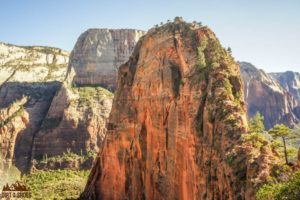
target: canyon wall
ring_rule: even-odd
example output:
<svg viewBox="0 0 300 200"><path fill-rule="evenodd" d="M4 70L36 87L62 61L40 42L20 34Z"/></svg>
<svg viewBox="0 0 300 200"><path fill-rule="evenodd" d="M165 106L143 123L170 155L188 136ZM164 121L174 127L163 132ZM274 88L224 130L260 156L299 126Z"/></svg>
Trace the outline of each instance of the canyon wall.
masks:
<svg viewBox="0 0 300 200"><path fill-rule="evenodd" d="M59 81L63 80L67 70L68 53L60 49L48 47L26 47L16 46L8 44L0 43L0 110L1 114L0 121L1 162L1 170L15 164L21 171L27 171L31 160L32 145L34 137L47 113L53 98L60 85Z"/></svg>
<svg viewBox="0 0 300 200"><path fill-rule="evenodd" d="M271 76L278 81L281 86L286 90L290 92L297 101L299 105L300 103L300 75L298 72L286 71L287 72L279 73L270 73Z"/></svg>
<svg viewBox="0 0 300 200"><path fill-rule="evenodd" d="M268 74L249 63L245 62L239 62L240 66L244 83L244 87L245 99L247 106L248 116L250 117L254 116L256 112L260 112L264 116L264 120L266 129L270 129L276 124L282 123L290 127L292 127L299 122L295 109L298 105L297 101L289 91L291 90L286 90L287 87L282 87L278 82L278 81Z"/></svg>
<svg viewBox="0 0 300 200"><path fill-rule="evenodd" d="M34 142L33 159L40 160L46 155L49 157L54 156L58 156L65 152L70 151L79 154L87 154L90 152L98 152L105 137L106 131L106 124L112 105L113 94L106 89L114 90L115 86L116 73L118 66L126 61L132 52L135 44L143 32L131 29L90 29L83 33L79 38L70 56L70 60L68 68L68 72L64 83L52 101L51 106L40 130L37 134Z"/></svg>

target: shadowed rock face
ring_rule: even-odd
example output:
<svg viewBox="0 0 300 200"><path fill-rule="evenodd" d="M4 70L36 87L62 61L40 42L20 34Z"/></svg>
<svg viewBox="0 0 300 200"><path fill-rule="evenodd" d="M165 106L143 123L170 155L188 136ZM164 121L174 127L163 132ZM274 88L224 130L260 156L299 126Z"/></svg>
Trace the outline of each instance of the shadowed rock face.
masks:
<svg viewBox="0 0 300 200"><path fill-rule="evenodd" d="M288 126L292 127L298 123L298 119L295 115L294 110L297 105L297 102L293 96L286 90L274 79L263 71L258 69L250 63L242 62L241 61L240 66L244 83L245 100L247 104L248 116L250 117L254 116L256 112L260 112L264 116L264 120L266 129L268 129L272 127L276 124L282 123Z"/></svg>
<svg viewBox="0 0 300 200"><path fill-rule="evenodd" d="M34 141L33 158L40 161L44 155L51 156L56 156L61 155L69 150L77 154L85 154L90 151L97 152L102 145L106 132L106 121L108 118L111 108L113 95L108 91L99 87L83 87L75 88L64 84L57 93L52 102L48 112L39 131L36 136Z"/></svg>
<svg viewBox="0 0 300 200"><path fill-rule="evenodd" d="M95 85L104 87L112 90L115 88L117 71L119 66L127 61L133 50L135 45L140 37L145 33L142 31L131 29L89 29L80 36L70 56L70 68L73 68L76 74L73 80L73 83L79 85Z"/></svg>
<svg viewBox="0 0 300 200"><path fill-rule="evenodd" d="M231 57L222 47L212 31L205 27L199 27L181 21L177 21L149 31L139 42L128 62L119 68L117 86L108 125L108 131L103 148L100 153L92 170L86 187L80 199L197 199L254 199L252 180L260 180L268 174L268 163L264 157L257 157L250 159L251 145L245 145L241 139L242 134L246 131L247 124L243 96L243 87L238 66ZM259 172L263 163L264 175Z"/></svg>
<svg viewBox="0 0 300 200"><path fill-rule="evenodd" d="M3 158L2 163L4 168L13 164L23 172L27 171L30 164L32 148L34 137L47 113L53 98L60 85L60 82L33 83L7 82L1 86L0 95L0 119L1 123L0 127L1 149L1 158Z"/></svg>
<svg viewBox="0 0 300 200"><path fill-rule="evenodd" d="M23 172L27 171L29 167L32 151L32 146L34 138L39 129L41 124L47 113L53 97L60 86L60 81L64 80L67 70L67 66L69 53L57 48L37 46L18 46L4 43L0 43L0 123L1 160L0 165L0 172L4 168L15 165Z"/></svg>

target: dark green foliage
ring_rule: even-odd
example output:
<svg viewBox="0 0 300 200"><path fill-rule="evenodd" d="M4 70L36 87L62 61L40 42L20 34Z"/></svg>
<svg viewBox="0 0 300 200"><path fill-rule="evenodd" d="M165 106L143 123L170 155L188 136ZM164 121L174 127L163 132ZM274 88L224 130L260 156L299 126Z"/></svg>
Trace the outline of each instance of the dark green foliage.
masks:
<svg viewBox="0 0 300 200"><path fill-rule="evenodd" d="M244 135L244 139L252 144L255 148L260 149L265 143L266 139L262 133L254 132L251 133L246 135Z"/></svg>
<svg viewBox="0 0 300 200"><path fill-rule="evenodd" d="M58 126L60 123L62 119L62 117L51 118L49 117L50 118L45 118L45 120L44 120L41 128L44 130L47 130L52 129L58 127Z"/></svg>
<svg viewBox="0 0 300 200"><path fill-rule="evenodd" d="M205 55L205 50L208 44L208 40L207 37L203 37L201 40L197 49L197 53L198 57L197 64L199 68L199 69L203 69L203 68L207 67Z"/></svg>
<svg viewBox="0 0 300 200"><path fill-rule="evenodd" d="M231 53L232 55L232 51L230 47L229 48L228 46L227 51L230 55Z"/></svg>
<svg viewBox="0 0 300 200"><path fill-rule="evenodd" d="M291 175L289 180L281 183L267 184L263 186L257 191L256 195L256 199L259 200L295 200L300 199L300 171L298 171Z"/></svg>
<svg viewBox="0 0 300 200"><path fill-rule="evenodd" d="M280 138L282 140L284 155L286 163L287 165L288 163L288 157L287 144L286 144L288 139L291 138L293 138L293 135L291 134L292 130L286 126L282 124L277 124L271 129L270 129L268 133L275 139Z"/></svg>
<svg viewBox="0 0 300 200"><path fill-rule="evenodd" d="M265 130L264 123L264 117L258 112L257 112L254 117L250 119L249 126L249 131L252 133L261 133Z"/></svg>

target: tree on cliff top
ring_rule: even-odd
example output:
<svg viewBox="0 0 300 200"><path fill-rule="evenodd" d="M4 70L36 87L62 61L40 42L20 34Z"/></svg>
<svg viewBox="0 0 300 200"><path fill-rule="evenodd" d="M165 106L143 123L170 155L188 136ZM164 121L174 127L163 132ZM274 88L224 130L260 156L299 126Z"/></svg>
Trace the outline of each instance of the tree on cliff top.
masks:
<svg viewBox="0 0 300 200"><path fill-rule="evenodd" d="M278 124L268 131L268 132L274 139L279 138L281 138L283 143L284 152L285 160L286 164L288 164L288 155L287 151L286 140L289 139L293 138L293 136L291 134L291 129L286 126L282 124Z"/></svg>

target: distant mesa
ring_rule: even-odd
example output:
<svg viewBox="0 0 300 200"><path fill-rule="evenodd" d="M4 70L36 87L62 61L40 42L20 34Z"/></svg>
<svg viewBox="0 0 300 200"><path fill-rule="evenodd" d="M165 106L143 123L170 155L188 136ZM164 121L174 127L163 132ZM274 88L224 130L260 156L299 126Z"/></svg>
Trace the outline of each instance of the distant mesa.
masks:
<svg viewBox="0 0 300 200"><path fill-rule="evenodd" d="M132 29L89 29L79 37L70 56L69 70L69 77L71 71L75 70L74 79L70 78L73 84L80 85L87 85L100 86L110 90L114 90L116 83L117 71L119 66L127 61L140 37L144 35L144 31Z"/></svg>

